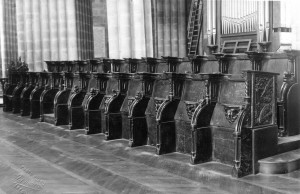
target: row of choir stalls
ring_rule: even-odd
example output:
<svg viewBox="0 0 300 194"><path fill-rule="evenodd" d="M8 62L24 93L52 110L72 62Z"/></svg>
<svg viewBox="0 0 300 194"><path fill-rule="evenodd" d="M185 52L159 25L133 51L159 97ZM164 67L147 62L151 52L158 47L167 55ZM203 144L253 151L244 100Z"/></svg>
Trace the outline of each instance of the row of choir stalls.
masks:
<svg viewBox="0 0 300 194"><path fill-rule="evenodd" d="M175 159L189 158L190 162L195 165L202 163L217 162L231 166L234 178L257 173L285 173L297 169L286 164L276 169L276 156L299 148L300 117L298 74L299 76L299 51L290 49L279 52L275 49L286 45L280 39L280 27L275 31L270 30L277 19L270 7L276 7L276 2L262 2L242 1L238 4L234 1L209 1L203 5L200 0L193 0L191 10L189 29L192 33L190 45L196 41L196 51L189 47L189 58L168 57L156 58L97 59L82 61L47 61L48 71L40 72L28 72L11 71L5 90L4 112L13 111L13 99L20 99L12 92L18 84L25 88L20 98L21 112L24 116L29 114L31 118L39 118L43 122L47 122L57 125L66 125L70 130L85 129L87 134L102 134L107 141L119 139L127 139L129 148L140 146L159 155L173 153ZM203 21L202 28L199 28L199 21ZM246 11L234 12L247 7ZM29 75L24 80L21 75Z"/></svg>
<svg viewBox="0 0 300 194"><path fill-rule="evenodd" d="M127 139L130 147L149 145L158 155L175 152L179 154L191 154L191 163L195 164L212 161L216 161L233 166L233 175L239 177L259 172L258 161L263 158L287 151L295 148L297 142L293 142L288 146L280 146L278 136L285 136L300 133L292 128L285 128L286 133L281 133L279 109L289 103L289 98L287 94L292 86L287 87L286 78L277 81L278 71L275 67L281 65L278 60L287 62L289 68L296 69L296 57L300 53L289 51L280 59L271 57L270 53L250 52L242 56L227 54L216 53L212 56L196 56L192 60L172 57L115 60L109 59L78 61L47 62L49 71L39 72L24 72L10 75L10 84L15 86L21 83L20 75L28 75L20 100L20 104L28 104L28 95L23 95L30 92L30 110L21 105L21 115L26 116L29 112L32 118L40 117L41 121L45 121L57 125L68 125L70 129L86 129L87 134L103 133L107 140L118 139ZM292 114L285 108L285 118ZM276 70L272 72L267 72L266 68ZM291 117L298 113L294 109ZM6 100L6 105L12 103ZM289 76L296 74L290 72ZM278 93L278 88L283 88ZM295 104L290 108L296 108Z"/></svg>

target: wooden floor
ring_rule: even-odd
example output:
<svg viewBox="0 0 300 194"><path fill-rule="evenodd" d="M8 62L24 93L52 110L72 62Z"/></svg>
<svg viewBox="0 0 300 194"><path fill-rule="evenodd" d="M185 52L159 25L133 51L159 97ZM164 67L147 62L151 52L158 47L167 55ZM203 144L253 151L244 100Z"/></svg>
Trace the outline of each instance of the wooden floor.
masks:
<svg viewBox="0 0 300 194"><path fill-rule="evenodd" d="M188 163L189 156L176 153L160 156L154 155L154 148L147 146L135 148L128 148L126 140L105 141L103 135L85 136L83 130L70 131L65 127L59 127L11 114L0 112L0 193L66 193L83 193L88 194L99 193L214 193L300 193L300 171L282 175L253 175L240 179L235 179L230 176L231 167L212 162L206 164L193 166Z"/></svg>

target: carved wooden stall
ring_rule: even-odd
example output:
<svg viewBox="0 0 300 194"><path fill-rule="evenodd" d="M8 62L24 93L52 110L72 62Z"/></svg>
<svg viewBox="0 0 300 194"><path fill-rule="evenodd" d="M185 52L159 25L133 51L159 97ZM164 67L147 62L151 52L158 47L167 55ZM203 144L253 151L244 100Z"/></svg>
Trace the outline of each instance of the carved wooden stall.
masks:
<svg viewBox="0 0 300 194"><path fill-rule="evenodd" d="M184 74L178 72L178 67L181 63L182 59L174 57L163 57L164 63L165 61L167 68L167 72L162 73L162 79L158 80L155 84L154 89L153 96L148 105L146 112L146 116L148 127L148 143L151 145L155 145L157 150L157 154L162 154L171 152L175 151L176 142L175 139L175 125L174 116L176 112L177 107L179 103L182 91L183 84Z"/></svg>
<svg viewBox="0 0 300 194"><path fill-rule="evenodd" d="M63 78L61 74L64 68L64 64L59 61L46 61L48 68L49 74L48 72L49 79L48 77L49 81L47 88L46 86L40 97L40 121L43 122L45 118L44 119L45 116L50 114L51 117L54 117L54 99L57 93L62 86L63 82Z"/></svg>
<svg viewBox="0 0 300 194"><path fill-rule="evenodd" d="M68 101L69 98L72 90L75 76L75 71L78 70L78 64L73 61L63 61L65 68L65 72L61 72L62 78L63 76L64 87L60 89L57 93L54 99L54 112L55 124L56 126L61 125L68 125L69 123Z"/></svg>
<svg viewBox="0 0 300 194"><path fill-rule="evenodd" d="M143 60L146 65L146 72L138 72L134 78L139 82L139 87L135 89L135 93L132 95L130 100L125 106L127 105L128 113L128 117L127 119L129 123L129 146L133 147L138 146L146 145L148 137L148 128L145 113L150 99L152 95L153 90L154 82L157 76L157 67L159 63L160 59L153 58L147 57L149 58L143 58ZM129 85L129 91L131 88Z"/></svg>
<svg viewBox="0 0 300 194"><path fill-rule="evenodd" d="M138 79L137 74L138 71L142 71L144 66L145 66L144 62L140 59L129 58L125 58L125 63L127 66L129 74L128 89L127 94L124 100L120 110L122 118L122 138L127 139L129 139L130 133L130 121L128 120L129 112L129 108L133 102L135 98L137 91L141 91L142 84L140 80Z"/></svg>
<svg viewBox="0 0 300 194"><path fill-rule="evenodd" d="M243 75L228 75L222 78L220 85L219 94L216 105L211 118L210 125L202 124L201 121L205 120L206 114L199 114L193 118L195 125L195 134L197 145L206 145L197 147L194 153L198 161L207 161L212 160L231 165L233 166L233 176L240 177L248 174L257 172L258 169L257 160L276 154L277 138L277 131L276 88L276 78L277 74L273 73L247 70Z"/></svg>
<svg viewBox="0 0 300 194"><path fill-rule="evenodd" d="M101 133L103 132L101 126L101 114L100 105L106 93L107 85L110 75L111 65L110 60L104 59L100 59L102 60L91 60L90 62L91 64L93 77L96 79L96 84L95 86L90 88L86 102L84 106L85 120L85 125L86 133L89 134Z"/></svg>
<svg viewBox="0 0 300 194"><path fill-rule="evenodd" d="M4 112L8 112L13 110L13 100L14 92L17 87L19 88L22 85L21 80L21 75L26 72L28 70L27 66L21 67L22 66L16 67L14 63L12 63L8 71L9 76L8 81L9 82L5 83L3 94L3 101L4 105L3 110ZM23 73L21 73L22 71Z"/></svg>
<svg viewBox="0 0 300 194"><path fill-rule="evenodd" d="M32 91L30 95L30 118L32 119L39 118L40 116L40 107L41 101L40 99L41 95L45 89L50 87L49 73L45 71L38 73L39 79L39 80L36 86Z"/></svg>
<svg viewBox="0 0 300 194"><path fill-rule="evenodd" d="M122 119L120 110L124 100L127 94L129 77L128 73L119 72L124 64L124 60L114 59L111 60L112 68L112 74L107 86L107 92L102 101L100 106L101 114L101 123L102 131L105 132L106 140L118 139L122 138Z"/></svg>
<svg viewBox="0 0 300 194"><path fill-rule="evenodd" d="M17 86L13 91L12 96L12 113L16 114L20 113L21 107L21 94L22 92L29 80L29 77L27 73L28 69L28 68L24 63L24 66L19 68L18 72L20 80Z"/></svg>
<svg viewBox="0 0 300 194"><path fill-rule="evenodd" d="M27 85L22 91L20 98L20 103L21 107L20 108L21 116L29 116L30 114L30 95L32 91L33 91L36 86L38 82L38 73L36 72L29 72L27 73L29 77L29 81Z"/></svg>
<svg viewBox="0 0 300 194"><path fill-rule="evenodd" d="M300 56L300 51L292 50L287 50L286 53L288 57L289 61L289 69L284 73L282 86L281 87L278 102L278 118L279 136L291 136L300 134L300 106L299 99L300 95L299 84L299 77L298 73L299 69L298 64L296 59Z"/></svg>
<svg viewBox="0 0 300 194"><path fill-rule="evenodd" d="M73 83L73 87L68 101L69 121L69 125L70 129L80 129L84 128L84 120L83 116L84 114L84 110L82 105L88 90L89 83L91 76L91 75L88 71L88 65L87 61L75 61L75 63L78 63L78 72L75 73L75 77L76 77Z"/></svg>
<svg viewBox="0 0 300 194"><path fill-rule="evenodd" d="M197 140L197 137L192 137L194 134L194 124L191 120L198 114L205 114L206 118L201 121L203 123L209 123L215 104L217 96L219 80L222 74L218 73L199 73L207 70L204 66L209 59L205 56L198 56L191 60L192 69L192 73L186 73L185 78L183 90L181 99L178 106L175 116L176 143L176 149L175 151L188 154L193 153L195 149L194 147L198 146L202 147L206 145L194 145L193 141ZM196 163L197 157L196 159L193 154L192 163ZM209 64L209 66L216 65L214 64Z"/></svg>

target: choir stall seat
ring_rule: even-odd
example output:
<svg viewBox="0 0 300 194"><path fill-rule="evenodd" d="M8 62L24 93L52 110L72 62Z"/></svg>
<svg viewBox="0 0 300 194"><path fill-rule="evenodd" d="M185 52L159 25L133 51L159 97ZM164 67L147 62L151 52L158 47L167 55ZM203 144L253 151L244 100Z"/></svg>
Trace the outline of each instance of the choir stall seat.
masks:
<svg viewBox="0 0 300 194"><path fill-rule="evenodd" d="M39 79L38 83L37 83L35 88L32 91L30 95L30 117L31 119L35 119L40 117L40 107L41 101L40 99L41 95L45 89L49 89L50 87L49 73L47 71L43 71L38 73Z"/></svg>
<svg viewBox="0 0 300 194"><path fill-rule="evenodd" d="M21 80L19 72L16 67L14 62L13 61L10 65L10 67L8 70L8 74L9 74L7 83L5 83L3 94L3 101L4 105L3 110L4 112L8 112L12 111L13 107L12 101L13 97L13 93L16 87L18 87L19 84Z"/></svg>
<svg viewBox="0 0 300 194"><path fill-rule="evenodd" d="M20 80L17 86L14 90L12 94L12 100L11 98L12 104L12 113L16 114L20 113L21 109L21 94L22 92L29 80L29 77L27 73L28 70L27 65L24 70L19 71Z"/></svg>
<svg viewBox="0 0 300 194"><path fill-rule="evenodd" d="M129 114L129 108L133 102L135 98L137 91L140 91L142 86L142 82L138 79L137 78L137 72L142 70L145 69L145 65L141 59L127 58L125 60L125 64L126 64L129 71L129 75L130 79L128 85L128 89L127 94L123 102L120 112L121 112L122 120L122 138L129 140L130 136L130 122L128 118Z"/></svg>
<svg viewBox="0 0 300 194"><path fill-rule="evenodd" d="M101 118L102 118L101 122L102 128L105 132L106 140L118 139L122 138L122 118L120 110L125 98L127 94L128 87L128 83L130 78L128 73L120 72L123 65L124 68L124 60L112 59L111 61L112 67L112 71L111 78L108 83L107 88L107 92L102 101L100 106L101 112Z"/></svg>
<svg viewBox="0 0 300 194"><path fill-rule="evenodd" d="M65 68L65 71L61 72L61 75L63 78L64 87L59 90L56 95L54 99L54 111L55 123L53 123L57 126L62 125L69 125L69 119L68 104L68 100L70 96L74 81L78 77L75 77L75 71L78 70L78 64L73 61L63 61Z"/></svg>
<svg viewBox="0 0 300 194"><path fill-rule="evenodd" d="M89 134L103 133L103 131L101 125L101 113L100 106L103 99L106 94L107 84L108 81L110 76L111 64L110 60L106 59L102 59L98 60L94 60L90 61L92 69L94 79L96 79L96 85L94 88L90 88L90 93L89 91L88 95L85 105L84 103L85 125L86 133Z"/></svg>
<svg viewBox="0 0 300 194"><path fill-rule="evenodd" d="M132 96L131 101L124 106L128 105L127 106L128 112L128 118L127 118L129 125L129 146L132 147L146 145L148 137L148 129L146 117L145 113L150 99L152 95L153 90L154 82L157 76L157 67L159 63L160 59L153 58L147 57L149 58L142 58L147 67L146 72L138 72L134 79L140 83L138 88Z"/></svg>
<svg viewBox="0 0 300 194"><path fill-rule="evenodd" d="M36 86L36 85L38 82L38 73L36 72L29 72L27 73L29 77L29 81L28 85L24 88L21 94L20 100L21 102L21 116L29 116L30 114L30 95L32 91L33 91Z"/></svg>
<svg viewBox="0 0 300 194"><path fill-rule="evenodd" d="M88 67L87 61L76 61L74 62L78 64L79 71L75 73L75 77L77 77L78 78L74 80L78 81L73 83L73 88L71 92L70 96L68 100L69 123L69 128L72 129L83 129L84 127L84 110L82 105L84 104L87 99L86 100L86 95L88 90L90 78L91 78L91 74L87 71Z"/></svg>
<svg viewBox="0 0 300 194"><path fill-rule="evenodd" d="M194 137L195 133L192 120L193 117L198 114L205 114L206 118L200 122L204 123L209 124L216 101L219 85L219 81L223 74L219 73L209 73L209 70L204 66L214 66L214 70L217 70L217 62L211 63L207 64L208 58L205 56L197 56L192 59L190 64L192 71L191 73L186 73L185 78L182 96L177 109L175 116L176 147L175 151L186 154L192 154L191 162L194 164L198 163L198 156L199 155L195 154L198 147L202 147L206 145L198 145L195 141L198 137ZM203 71L208 73L202 73Z"/></svg>
<svg viewBox="0 0 300 194"><path fill-rule="evenodd" d="M57 93L62 87L63 82L63 78L61 74L64 68L64 64L59 61L46 61L47 65L48 65L48 69L50 72L48 73L49 79L49 83L50 87L46 87L42 93L40 97L40 121L43 122L45 121L45 116L49 116L54 119L54 99Z"/></svg>
<svg viewBox="0 0 300 194"><path fill-rule="evenodd" d="M199 156L199 161L206 161L213 160L233 166L232 175L235 177L241 177L258 171L258 160L276 154L277 138L277 134L278 128L276 123L277 119L276 108L276 84L277 74L273 73L247 70L243 75L230 75L224 76L221 80L218 98L209 126L203 125L201 121L205 119L206 114L199 114L194 119L197 145L206 145L195 151Z"/></svg>
<svg viewBox="0 0 300 194"><path fill-rule="evenodd" d="M279 136L281 137L288 136L292 136L300 134L300 104L299 99L300 95L299 82L299 62L300 50L288 50L284 53L286 53L289 61L290 68L284 73L283 77L283 81L280 90L278 101L278 118Z"/></svg>

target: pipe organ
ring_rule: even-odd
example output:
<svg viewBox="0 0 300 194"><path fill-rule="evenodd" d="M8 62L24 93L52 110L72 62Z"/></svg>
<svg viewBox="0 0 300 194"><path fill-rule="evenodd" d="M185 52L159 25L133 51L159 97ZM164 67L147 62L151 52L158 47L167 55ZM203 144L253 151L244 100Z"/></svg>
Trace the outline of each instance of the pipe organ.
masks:
<svg viewBox="0 0 300 194"><path fill-rule="evenodd" d="M226 1L222 1L221 4L221 21L222 29L221 27L222 34L227 34L242 33L253 32L257 30L258 12L258 3L257 1L239 0L228 0Z"/></svg>

